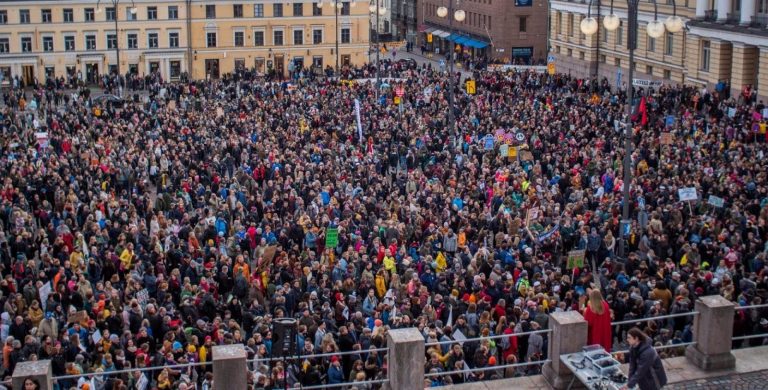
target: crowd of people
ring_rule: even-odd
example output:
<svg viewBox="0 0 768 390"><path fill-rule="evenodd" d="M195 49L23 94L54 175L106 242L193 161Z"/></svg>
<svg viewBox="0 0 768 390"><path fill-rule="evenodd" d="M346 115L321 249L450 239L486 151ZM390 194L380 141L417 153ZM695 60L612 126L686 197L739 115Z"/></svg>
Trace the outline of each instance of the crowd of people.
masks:
<svg viewBox="0 0 768 390"><path fill-rule="evenodd" d="M691 311L696 297L719 294L741 306L765 302L768 205L764 108L762 101L725 99L719 92L684 85L639 90L632 121L630 198L623 200L625 87L617 88L606 80L526 72L475 72L476 94L465 91L466 74L449 75L431 66L408 67L388 61L386 86L358 79L374 78L371 66L346 69L343 80L319 77L274 82L233 75L220 80L170 83L155 79L148 99L104 102L79 94L57 104L47 99L45 89L10 91L27 106L7 105L1 109L0 268L2 367L6 379L21 361L51 359L56 389L212 389L212 347L244 343L249 359L248 381L254 390L325 384L360 390L379 388L365 381L387 378L386 340L388 330L416 326L425 337L425 387L537 373L539 365L478 369L547 359L547 339L546 330L549 312L580 310L591 323L590 341L619 350L630 326L610 326L610 321L633 320L656 345L690 341L692 317L642 321L647 317ZM296 349L280 360L272 340L276 318L297 319ZM736 311L734 335L767 333L768 313L760 308ZM629 202L631 225L628 235L619 230L623 202ZM694 188L695 199L680 202L678 190ZM405 91L400 106L393 102L399 88ZM755 338L742 343L761 346L766 340ZM453 88L455 105L449 107L448 89ZM583 261L568 256L583 249Z"/></svg>

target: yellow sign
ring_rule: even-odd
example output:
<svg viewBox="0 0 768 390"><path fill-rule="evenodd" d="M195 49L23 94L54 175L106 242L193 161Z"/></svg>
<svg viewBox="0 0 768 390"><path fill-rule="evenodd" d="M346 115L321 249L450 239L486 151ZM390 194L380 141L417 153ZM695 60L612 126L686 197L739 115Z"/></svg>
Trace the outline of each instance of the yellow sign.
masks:
<svg viewBox="0 0 768 390"><path fill-rule="evenodd" d="M466 83L466 89L467 93L472 95L476 94L476 85L474 80L467 80Z"/></svg>
<svg viewBox="0 0 768 390"><path fill-rule="evenodd" d="M553 63L548 63L547 67L547 71L549 75L554 75L556 71L555 64Z"/></svg>
<svg viewBox="0 0 768 390"><path fill-rule="evenodd" d="M401 102L401 98L399 96L395 96L394 99L394 103L395 105L399 105Z"/></svg>
<svg viewBox="0 0 768 390"><path fill-rule="evenodd" d="M511 145L508 149L508 157L512 158L517 157L517 147L511 147Z"/></svg>
<svg viewBox="0 0 768 390"><path fill-rule="evenodd" d="M432 43L433 41L433 36L430 32L428 35L427 33L427 41L428 43Z"/></svg>

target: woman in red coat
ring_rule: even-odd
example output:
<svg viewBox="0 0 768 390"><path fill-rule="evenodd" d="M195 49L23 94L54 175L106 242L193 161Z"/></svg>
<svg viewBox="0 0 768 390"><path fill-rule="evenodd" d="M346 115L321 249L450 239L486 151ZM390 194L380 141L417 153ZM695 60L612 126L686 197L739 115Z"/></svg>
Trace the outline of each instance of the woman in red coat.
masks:
<svg viewBox="0 0 768 390"><path fill-rule="evenodd" d="M584 312L584 317L588 324L588 345L599 344L607 351L611 352L612 342L612 334L610 308L607 302L603 300L600 290L592 290L588 292L589 297L589 301Z"/></svg>

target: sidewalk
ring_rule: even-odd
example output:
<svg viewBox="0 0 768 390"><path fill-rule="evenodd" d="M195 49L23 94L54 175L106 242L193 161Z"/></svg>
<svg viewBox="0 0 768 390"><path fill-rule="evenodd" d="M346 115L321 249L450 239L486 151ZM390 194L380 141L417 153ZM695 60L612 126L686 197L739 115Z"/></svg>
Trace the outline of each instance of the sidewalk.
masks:
<svg viewBox="0 0 768 390"><path fill-rule="evenodd" d="M432 63L432 67L439 70L440 68L441 61L445 61L445 69L448 70L448 61L443 55L437 54L433 54L431 58L427 56L423 56L416 51L410 52L402 51L398 51L396 56L395 61L399 59L407 58L415 60L419 65ZM459 68L457 63L456 65L455 63L454 70L461 71L463 77L471 77L472 74L473 73L463 68ZM391 52L388 56L389 59L391 59Z"/></svg>

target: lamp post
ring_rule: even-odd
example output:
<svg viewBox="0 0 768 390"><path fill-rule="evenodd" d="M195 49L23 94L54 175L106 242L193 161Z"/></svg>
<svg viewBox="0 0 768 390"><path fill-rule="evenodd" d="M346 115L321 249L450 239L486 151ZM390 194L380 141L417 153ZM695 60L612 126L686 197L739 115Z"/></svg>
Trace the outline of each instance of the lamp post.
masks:
<svg viewBox="0 0 768 390"><path fill-rule="evenodd" d="M639 0L627 0L627 13L629 25L627 46L629 53L628 86L627 91L627 109L625 121L624 143L625 153L623 163L623 171L622 219L620 225L619 256L625 257L625 239L628 235L631 222L629 213L630 193L630 184L632 179L631 162L633 129L632 124L632 117L634 94L633 88L634 58L634 52L637 48ZM681 32L685 23L676 13L676 5L674 0L672 1L673 9L673 15L668 17L663 23L658 20L658 7L656 1L654 0L654 19L648 23L646 29L648 36L655 39L661 37L666 30L672 33ZM590 0L587 17L580 24L581 31L586 35L594 35L598 29L598 20L591 16L591 7L594 0ZM603 18L603 25L607 31L614 31L620 26L620 18L614 13L612 0L610 8L610 14Z"/></svg>
<svg viewBox="0 0 768 390"><path fill-rule="evenodd" d="M454 60L455 48L452 41L449 56L449 91L448 95L449 103L448 118L450 131L456 136L457 129L456 128L454 113L454 99L455 77L453 73L454 67ZM461 9L454 11L453 4L454 0L449 0L449 7L442 6L437 9L437 16L441 18L446 18L449 14L453 17L449 17L449 32L453 35L453 21L454 19L459 22L463 22L466 17L465 11ZM457 6L461 0L456 0Z"/></svg>
<svg viewBox="0 0 768 390"><path fill-rule="evenodd" d="M386 14L386 8L379 5L379 0L375 0L375 3L371 3L369 6L369 12L376 17L375 39L376 55L376 85L377 97L380 84L380 52L379 29L380 24L379 21L379 17Z"/></svg>
<svg viewBox="0 0 768 390"><path fill-rule="evenodd" d="M119 15L119 11L118 7L122 0L106 0L111 3L114 10L115 40L116 68L116 74L119 79L121 73L120 68L119 29L118 23ZM127 10L132 14L136 14L137 9L133 0L131 0L131 7ZM97 0L97 12L101 12L100 4L102 0ZM119 87L117 91L122 91Z"/></svg>

